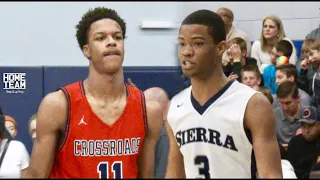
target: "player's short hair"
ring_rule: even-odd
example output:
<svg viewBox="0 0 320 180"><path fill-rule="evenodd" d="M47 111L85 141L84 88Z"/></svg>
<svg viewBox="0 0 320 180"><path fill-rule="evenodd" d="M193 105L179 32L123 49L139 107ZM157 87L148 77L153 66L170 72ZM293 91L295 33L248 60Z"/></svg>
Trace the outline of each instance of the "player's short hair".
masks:
<svg viewBox="0 0 320 180"><path fill-rule="evenodd" d="M278 98L285 98L291 95L293 97L291 98L297 99L299 94L298 88L295 82L289 81L284 81L284 82L280 84L278 88L276 93Z"/></svg>
<svg viewBox="0 0 320 180"><path fill-rule="evenodd" d="M271 93L271 92L269 88L264 86L259 86L258 89L258 91L264 94L267 98L272 105L274 100Z"/></svg>
<svg viewBox="0 0 320 180"><path fill-rule="evenodd" d="M255 72L256 75L258 79L260 78L261 80L261 74L259 69L257 65L255 64L250 64L243 66L241 70L241 76L243 76L243 72L248 72L246 71Z"/></svg>
<svg viewBox="0 0 320 180"><path fill-rule="evenodd" d="M296 66L292 64L283 64L278 66L277 65L276 70L278 70L285 74L288 79L291 75L292 76L294 77L294 81L296 84L298 76L298 72Z"/></svg>
<svg viewBox="0 0 320 180"><path fill-rule="evenodd" d="M240 46L240 50L242 51L246 51L247 53L247 46L245 40L241 39L243 38L237 37L232 39L227 41L226 47L227 49L231 47L232 44L238 44Z"/></svg>
<svg viewBox="0 0 320 180"><path fill-rule="evenodd" d="M82 18L76 27L77 30L76 35L80 49L82 50L83 46L87 44L88 42L88 35L90 28L91 24L99 20L107 18L107 19L111 19L115 21L120 25L122 32L123 38L125 38L126 32L126 25L125 21L121 18L115 10L102 7L98 7L92 10L93 9L91 9L82 16Z"/></svg>
<svg viewBox="0 0 320 180"><path fill-rule="evenodd" d="M280 40L276 45L275 47L278 52L282 52L284 55L285 56L289 58L290 58L291 55L293 50L293 47L289 41L285 40Z"/></svg>
<svg viewBox="0 0 320 180"><path fill-rule="evenodd" d="M185 18L182 22L181 26L184 25L189 25L194 24L203 25L208 27L208 34L210 34L213 39L214 44L217 44L221 42L226 40L226 32L224 27L224 23L222 19L219 15L212 11L202 9L204 10L199 10L192 13Z"/></svg>

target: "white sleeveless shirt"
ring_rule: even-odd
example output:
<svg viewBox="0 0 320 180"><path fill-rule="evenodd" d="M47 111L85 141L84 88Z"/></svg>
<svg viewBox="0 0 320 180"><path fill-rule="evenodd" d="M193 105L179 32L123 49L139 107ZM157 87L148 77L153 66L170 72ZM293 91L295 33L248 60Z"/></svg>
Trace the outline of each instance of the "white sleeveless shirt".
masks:
<svg viewBox="0 0 320 180"><path fill-rule="evenodd" d="M195 101L191 94L191 86L187 88L172 98L168 114L168 121L173 131L177 143L183 156L186 175L187 178L251 178L251 160L252 146L247 137L244 129L243 120L247 104L250 98L257 92L249 87L236 81L231 81L215 95L202 107ZM201 113L195 109L202 109Z"/></svg>

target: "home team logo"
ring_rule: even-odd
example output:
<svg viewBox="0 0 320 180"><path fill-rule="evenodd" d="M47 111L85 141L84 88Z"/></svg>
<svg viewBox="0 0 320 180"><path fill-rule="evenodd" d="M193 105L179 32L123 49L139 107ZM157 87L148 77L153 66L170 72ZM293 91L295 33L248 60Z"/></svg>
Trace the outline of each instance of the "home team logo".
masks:
<svg viewBox="0 0 320 180"><path fill-rule="evenodd" d="M13 94L19 94L17 93L23 94L25 89L26 89L26 73L3 73L3 89L6 90L6 93Z"/></svg>

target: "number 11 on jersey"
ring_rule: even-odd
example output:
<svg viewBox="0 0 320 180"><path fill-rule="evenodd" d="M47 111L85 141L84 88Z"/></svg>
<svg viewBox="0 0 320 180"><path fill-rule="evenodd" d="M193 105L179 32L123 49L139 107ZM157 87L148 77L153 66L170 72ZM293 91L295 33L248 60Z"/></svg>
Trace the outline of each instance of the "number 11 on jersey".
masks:
<svg viewBox="0 0 320 180"><path fill-rule="evenodd" d="M108 176L109 168L109 163L107 162L100 162L97 167L97 171L99 174L99 178L102 179L107 179L112 178ZM114 180L115 179L121 179L123 178L122 169L122 162L120 161L114 161L111 166L113 175Z"/></svg>

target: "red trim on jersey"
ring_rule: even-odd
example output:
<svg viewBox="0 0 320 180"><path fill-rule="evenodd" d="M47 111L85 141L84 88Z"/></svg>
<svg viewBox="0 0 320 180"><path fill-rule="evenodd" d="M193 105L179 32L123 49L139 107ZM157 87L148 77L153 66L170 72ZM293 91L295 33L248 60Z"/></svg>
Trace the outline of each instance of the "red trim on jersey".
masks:
<svg viewBox="0 0 320 180"><path fill-rule="evenodd" d="M65 144L67 139L69 135L70 119L71 115L70 112L71 114L71 109L70 96L68 90L63 87L60 88L65 95L65 96L67 100L68 107L67 109L67 113L66 128L64 132L65 134L64 133L64 138L61 144L58 149L58 152L62 149Z"/></svg>

